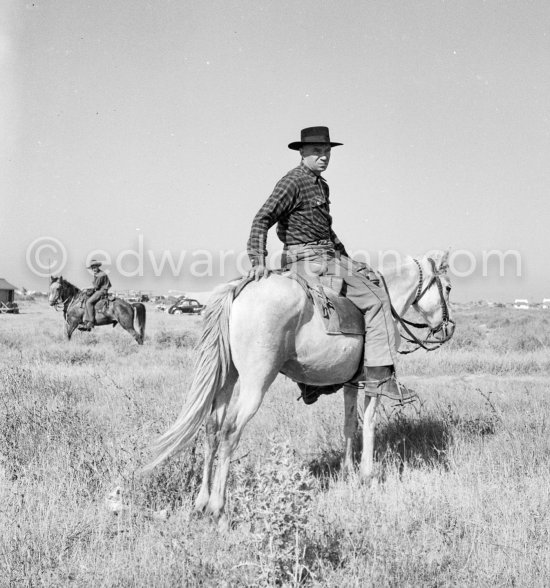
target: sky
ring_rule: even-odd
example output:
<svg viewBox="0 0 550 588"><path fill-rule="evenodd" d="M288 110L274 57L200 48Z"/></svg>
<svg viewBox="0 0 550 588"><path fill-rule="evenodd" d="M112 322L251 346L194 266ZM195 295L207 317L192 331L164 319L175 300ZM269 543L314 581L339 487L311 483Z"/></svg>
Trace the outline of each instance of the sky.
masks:
<svg viewBox="0 0 550 588"><path fill-rule="evenodd" d="M0 276L19 287L46 291L51 272L85 288L92 279L86 265L92 257L103 261L115 290L136 289L158 293L207 290L247 270L246 247L251 221L280 178L299 162L299 155L286 147L307 126L328 125L332 140L345 144L334 149L325 177L330 184L333 227L348 251L374 265L450 248L454 300L533 300L550 297L547 224L550 218L550 4L545 0L294 1L116 0L4 0L0 6ZM274 265L281 247L272 228L268 244Z"/></svg>

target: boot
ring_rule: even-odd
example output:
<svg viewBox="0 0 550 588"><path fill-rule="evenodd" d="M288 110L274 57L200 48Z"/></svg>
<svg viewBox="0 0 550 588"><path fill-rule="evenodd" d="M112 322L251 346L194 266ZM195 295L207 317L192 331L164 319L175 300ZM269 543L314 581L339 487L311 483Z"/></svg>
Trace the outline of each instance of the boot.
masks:
<svg viewBox="0 0 550 588"><path fill-rule="evenodd" d="M394 367L390 366L384 366L366 367L365 393L370 396L375 396L382 395L397 401L402 405L414 401L417 397L416 392L399 382L396 377Z"/></svg>

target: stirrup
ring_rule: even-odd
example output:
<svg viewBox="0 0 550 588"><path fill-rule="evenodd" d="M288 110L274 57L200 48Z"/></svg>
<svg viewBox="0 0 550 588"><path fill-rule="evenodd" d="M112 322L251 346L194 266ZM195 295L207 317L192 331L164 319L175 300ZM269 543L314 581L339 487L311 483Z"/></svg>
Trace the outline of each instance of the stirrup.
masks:
<svg viewBox="0 0 550 588"><path fill-rule="evenodd" d="M392 375L395 379L399 394L399 396L397 397L388 392L388 393L380 392L384 395L391 399L396 400L402 406L413 403L419 399L417 392L406 386L397 380L394 375Z"/></svg>
<svg viewBox="0 0 550 588"><path fill-rule="evenodd" d="M366 395L373 397L384 396L392 400L396 401L402 406L412 403L418 400L418 395L415 391L401 383L396 377L394 372L388 377L381 380L367 380L363 382ZM394 383L397 389L397 393L389 390L387 385L390 382ZM369 389L374 385L376 389L375 391Z"/></svg>
<svg viewBox="0 0 550 588"><path fill-rule="evenodd" d="M345 386L353 387L354 388L361 389L365 388L365 382L363 381L349 381L345 383Z"/></svg>

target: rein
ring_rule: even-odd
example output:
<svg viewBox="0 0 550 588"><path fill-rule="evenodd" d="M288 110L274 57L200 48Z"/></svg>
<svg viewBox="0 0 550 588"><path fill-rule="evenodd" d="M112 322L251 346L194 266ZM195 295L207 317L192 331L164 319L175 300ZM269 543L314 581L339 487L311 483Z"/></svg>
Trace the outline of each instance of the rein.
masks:
<svg viewBox="0 0 550 588"><path fill-rule="evenodd" d="M62 299L58 301L54 304L55 311L63 310L65 316L68 309L78 296L81 292L79 289L68 282L63 281L61 284L61 291L57 297ZM65 299L63 296L66 294Z"/></svg>
<svg viewBox="0 0 550 588"><path fill-rule="evenodd" d="M442 322L437 328L431 328L428 324L422 323L416 323L408 320L400 316L391 304L391 311L393 316L405 332L407 336L400 332L401 338L409 343L416 345L413 349L398 351L401 354L409 354L421 348L427 351L432 351L439 348L453 336L447 334L447 326L454 323L449 316L449 309L445 297L440 277L441 273L437 268L435 262L432 258L428 258L432 269L432 276L424 288L424 274L418 259L412 258L419 270L419 281L415 297L411 305L417 304L435 282L437 286L440 298L440 304L442 311ZM420 329L429 329L426 337L423 341L413 333L409 327ZM445 335L443 339L438 339L431 337L441 330ZM383 282L389 297L389 292L384 278Z"/></svg>

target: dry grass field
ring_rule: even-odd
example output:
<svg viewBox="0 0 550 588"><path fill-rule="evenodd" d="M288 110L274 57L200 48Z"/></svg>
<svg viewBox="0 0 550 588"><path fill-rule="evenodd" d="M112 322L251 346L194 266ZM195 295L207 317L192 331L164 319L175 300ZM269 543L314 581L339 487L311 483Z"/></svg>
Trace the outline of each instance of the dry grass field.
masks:
<svg viewBox="0 0 550 588"><path fill-rule="evenodd" d="M231 531L221 534L209 520L192 516L192 504L201 475L202 437L188 450L145 477L139 470L148 458L148 443L176 417L190 382L201 317L165 315L148 306L147 340L142 348L117 327L76 334L70 344L63 339L62 315L41 302L21 302L21 314L0 316L0 586L164 587L179 586L550 586L550 312L489 308L455 310L458 325L454 340L441 350L404 357L401 369L402 377L419 391L422 403L399 410L384 399L377 431L378 482L366 489L355 476L345 479L338 468L343 450L343 402L342 391L309 407L296 400L300 392L292 382L280 376L256 416L245 429L230 478L228 504Z"/></svg>

